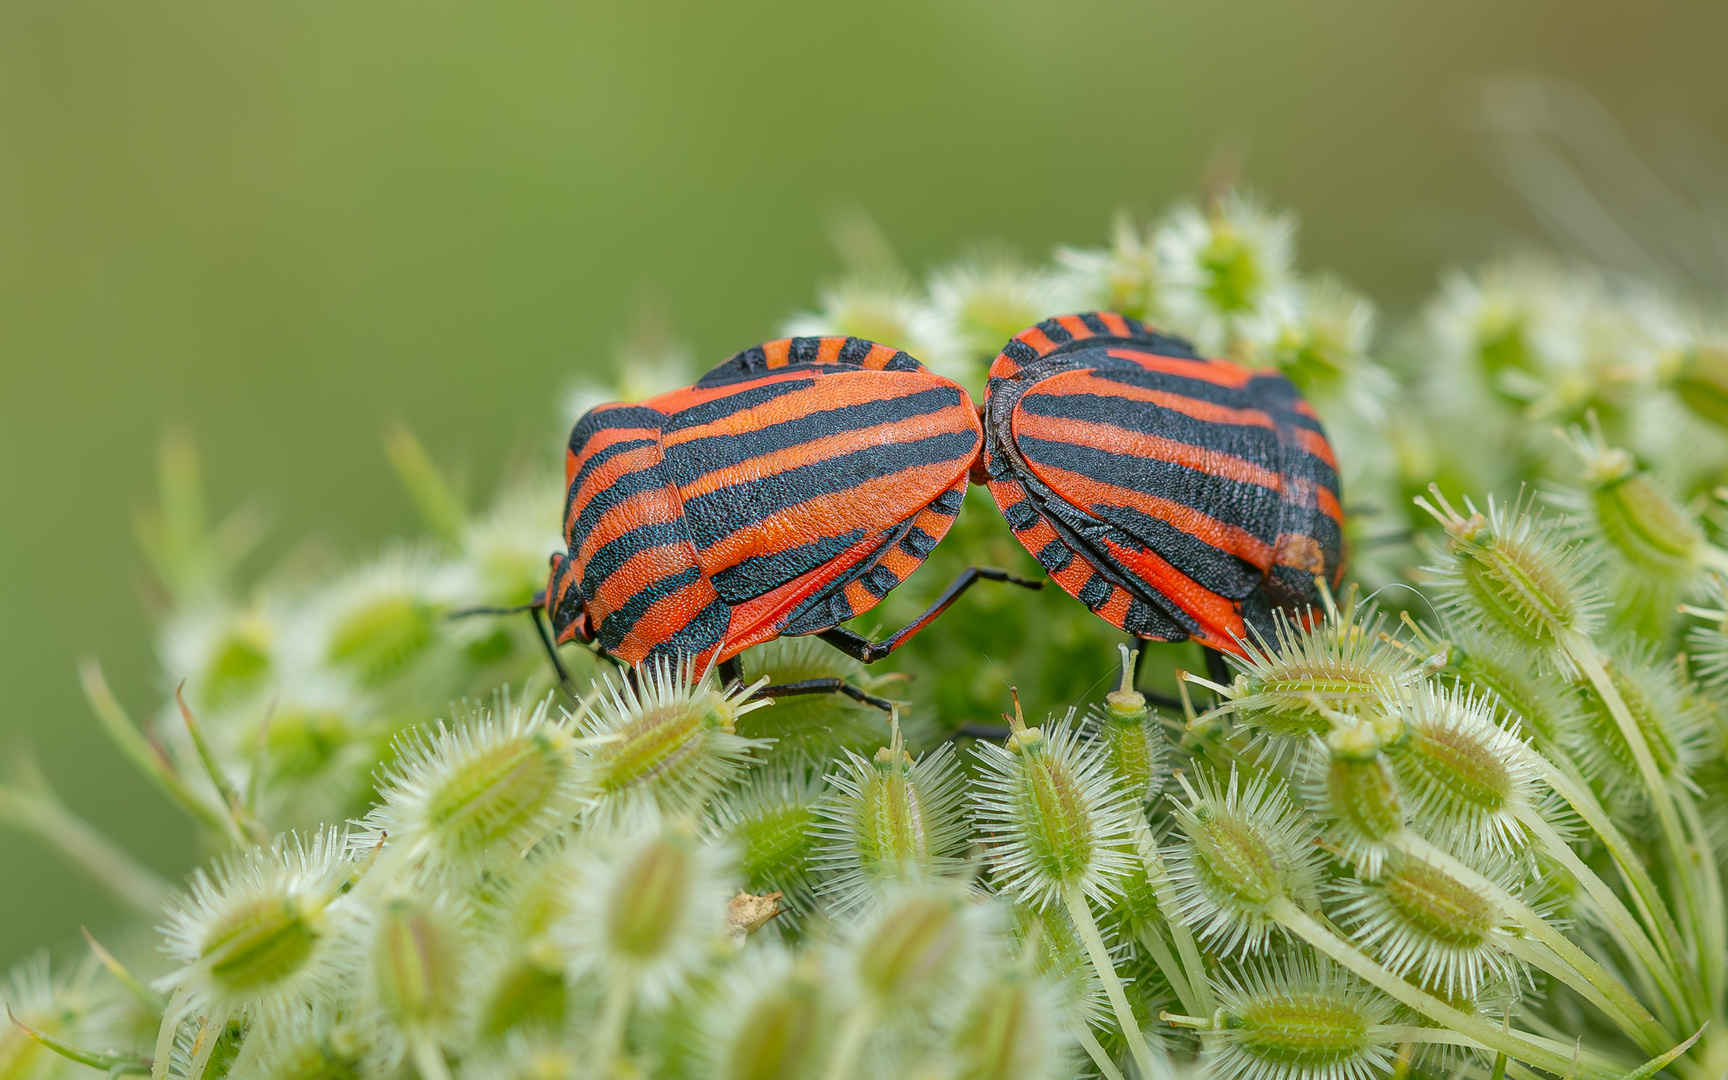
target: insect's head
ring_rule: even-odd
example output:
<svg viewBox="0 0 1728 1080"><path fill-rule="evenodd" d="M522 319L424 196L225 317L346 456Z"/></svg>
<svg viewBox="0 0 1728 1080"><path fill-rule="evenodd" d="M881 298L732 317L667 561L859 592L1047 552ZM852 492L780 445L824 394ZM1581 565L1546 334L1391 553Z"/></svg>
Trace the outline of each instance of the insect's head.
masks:
<svg viewBox="0 0 1728 1080"><path fill-rule="evenodd" d="M593 640L593 632L589 625L575 564L564 552L552 554L550 561L550 574L545 595L545 607L555 641L559 644L575 641L589 642Z"/></svg>

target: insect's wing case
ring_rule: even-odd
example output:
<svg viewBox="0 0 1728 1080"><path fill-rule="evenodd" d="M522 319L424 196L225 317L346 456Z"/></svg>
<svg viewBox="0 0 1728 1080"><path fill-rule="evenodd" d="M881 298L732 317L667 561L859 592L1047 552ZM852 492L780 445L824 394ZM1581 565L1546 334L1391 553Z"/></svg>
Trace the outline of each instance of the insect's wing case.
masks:
<svg viewBox="0 0 1728 1080"><path fill-rule="evenodd" d="M1016 337L993 364L986 406L986 467L991 489L1018 538L1061 585L1103 617L1133 634L1165 640L1195 639L1234 651L1251 628L1267 632L1271 608L1317 601L1312 571L1334 578L1341 563L1336 514L1336 482L1317 422L1286 379L1199 357L1183 342L1111 313L1096 313L1048 320Z"/></svg>
<svg viewBox="0 0 1728 1080"><path fill-rule="evenodd" d="M605 479L664 492L666 516L677 536L649 535L649 544L584 579L600 644L627 660L664 650L636 627L614 634L612 625L639 590L673 585L703 592L667 615L692 617L688 632L661 620L646 627L698 655L725 658L771 637L824 630L873 606L923 561L952 523L983 436L975 410L962 387L927 370L905 353L860 339L792 338L744 350L695 384L633 407L612 407L619 425L637 423L653 440L618 452L636 456ZM605 527L605 518L570 517L572 548L585 546L583 528ZM572 470L571 505L597 497L580 489ZM638 479L632 468L654 473Z"/></svg>

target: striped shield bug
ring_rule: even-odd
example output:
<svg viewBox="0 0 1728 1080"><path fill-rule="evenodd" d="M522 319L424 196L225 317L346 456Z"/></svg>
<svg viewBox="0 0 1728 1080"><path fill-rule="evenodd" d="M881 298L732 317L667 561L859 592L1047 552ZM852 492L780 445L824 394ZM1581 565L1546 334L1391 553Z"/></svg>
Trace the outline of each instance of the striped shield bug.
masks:
<svg viewBox="0 0 1728 1080"><path fill-rule="evenodd" d="M583 641L626 663L677 654L720 663L723 679L737 675L736 654L777 637L813 634L866 663L879 659L909 639L978 579L1003 580L1038 587L994 569L971 567L915 622L877 643L839 625L874 606L924 561L955 520L984 437L978 413L963 387L926 369L907 353L857 338L800 337L769 342L737 353L692 385L637 404L600 405L581 418L571 433L566 460L565 551L554 555L544 603L557 642ZM835 679L767 688L769 693L840 691L861 699L862 692Z"/></svg>
<svg viewBox="0 0 1728 1080"><path fill-rule="evenodd" d="M1316 414L1285 376L1199 356L1188 343L1114 313L1091 313L1050 318L1014 336L990 367L984 415L986 436L983 465L989 488L1017 538L1060 586L1110 623L1141 639L1195 642L1240 655L1251 632L1273 641L1272 611L1283 608L1300 618L1321 600L1317 577L1336 587L1343 573L1342 516L1336 461Z"/></svg>

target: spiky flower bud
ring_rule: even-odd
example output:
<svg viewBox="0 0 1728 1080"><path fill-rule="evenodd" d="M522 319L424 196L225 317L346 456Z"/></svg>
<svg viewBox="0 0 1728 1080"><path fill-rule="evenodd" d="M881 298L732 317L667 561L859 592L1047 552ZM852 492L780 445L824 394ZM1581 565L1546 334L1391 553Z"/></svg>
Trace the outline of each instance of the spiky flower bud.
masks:
<svg viewBox="0 0 1728 1080"><path fill-rule="evenodd" d="M459 1080L576 1080L580 1077L592 1075L583 1056L545 1030L513 1034L492 1052L478 1054L464 1061Z"/></svg>
<svg viewBox="0 0 1728 1080"><path fill-rule="evenodd" d="M249 1033L228 1075L233 1080L360 1080L365 1074L366 1056L373 1050L363 1024L327 1005L323 1005L281 1016Z"/></svg>
<svg viewBox="0 0 1728 1080"><path fill-rule="evenodd" d="M574 970L598 972L608 986L628 986L647 1001L662 1002L697 967L706 951L726 939L725 908L733 886L720 870L726 861L722 852L699 841L691 828L680 822L666 823L650 811L633 827L623 828L577 852L579 895L559 929Z"/></svg>
<svg viewBox="0 0 1728 1080"><path fill-rule="evenodd" d="M1119 891L1121 880L1135 865L1130 855L1135 819L1140 814L1138 793L1125 791L1114 782L1105 755L1087 747L1067 720L1052 724L1049 731L1025 726L1017 701L1015 715L1009 718L1014 732L1004 747L980 740L975 749L981 771L974 818L985 842L997 886L1041 910L1078 891L1103 904Z"/></svg>
<svg viewBox="0 0 1728 1080"><path fill-rule="evenodd" d="M1242 674L1237 677L1225 707L1259 732L1278 738L1301 738L1325 734L1330 726L1319 707L1343 710L1371 707L1385 699L1396 699L1423 678L1423 663L1413 652L1382 632L1383 618L1371 607L1360 609L1350 602L1305 628L1279 612L1274 613L1276 643L1260 642L1247 644Z"/></svg>
<svg viewBox="0 0 1728 1080"><path fill-rule="evenodd" d="M1519 963L1496 944L1496 935L1511 929L1495 902L1440 869L1413 857L1397 854L1387 859L1380 875L1369 881L1347 881L1336 887L1342 901L1335 915L1351 926L1355 940L1395 974L1412 977L1423 987L1451 999L1473 999L1490 981L1509 982L1518 978ZM1504 867L1494 867L1491 877L1512 878Z"/></svg>
<svg viewBox="0 0 1728 1080"><path fill-rule="evenodd" d="M164 931L168 953L185 966L159 980L158 989L183 992L193 1007L221 1014L243 1009L253 1015L281 1015L305 1002L323 1000L339 983L351 959L340 940L351 921L351 904L337 895L356 868L348 861L346 839L334 828L314 834L309 843L292 834L278 839L272 846L217 860L212 869L194 872L190 894L170 904Z"/></svg>
<svg viewBox="0 0 1728 1080"><path fill-rule="evenodd" d="M795 754L790 761L777 760L753 770L745 782L712 803L708 831L738 852L737 868L746 889L755 894L780 893L786 909L796 915L810 911L814 904L812 865L820 846L817 809L824 790L824 780L811 762Z"/></svg>
<svg viewBox="0 0 1728 1080"><path fill-rule="evenodd" d="M1069 1064L1071 1038L1061 1025L1061 1012L1049 986L1022 965L1003 968L983 980L955 1026L947 1050L950 1063L945 1075L956 1080L1057 1080Z"/></svg>
<svg viewBox="0 0 1728 1080"><path fill-rule="evenodd" d="M701 1034L695 1059L697 1075L707 1080L782 1080L815 1074L831 1035L832 1014L823 988L808 964L800 965L789 950L772 944L748 951L704 998L698 1022Z"/></svg>
<svg viewBox="0 0 1728 1080"><path fill-rule="evenodd" d="M879 897L883 889L894 884L936 880L953 874L962 864L968 829L959 808L964 789L957 774L952 745L947 742L915 760L905 751L896 722L891 745L879 749L869 761L848 751L837 772L829 774L830 794L817 808L819 823L816 828L822 847L814 862L823 876L816 889L832 917L843 918Z"/></svg>
<svg viewBox="0 0 1728 1080"><path fill-rule="evenodd" d="M843 962L848 987L878 1015L915 1013L950 1000L956 991L968 986L977 973L976 963L988 939L990 909L970 904L963 889L949 883L904 886L891 889L872 914L858 923L849 938Z"/></svg>
<svg viewBox="0 0 1728 1080"><path fill-rule="evenodd" d="M1419 832L1447 849L1468 851L1479 849L1507 854L1523 851L1530 841L1529 827L1519 818L1533 808L1539 793L1526 749L1514 733L1496 724L1493 701L1471 690L1425 686L1404 703L1399 715L1403 723L1403 738L1384 742L1404 801Z"/></svg>
<svg viewBox="0 0 1728 1080"><path fill-rule="evenodd" d="M1654 645L1628 639L1617 646L1606 670L1650 751L1660 773L1683 782L1704 759L1713 733L1709 705L1691 692L1678 663L1659 661ZM1604 795L1604 801L1624 821L1650 808L1650 797L1644 787L1626 737L1593 686L1582 687L1583 722L1563 743L1584 773Z"/></svg>
<svg viewBox="0 0 1728 1080"><path fill-rule="evenodd" d="M1315 752L1310 758L1307 786L1325 824L1328 838L1364 875L1375 875L1388 850L1386 841L1404 830L1405 814L1393 770L1381 751L1383 741L1403 736L1399 720L1377 711L1367 716L1341 716L1324 740L1324 752Z"/></svg>
<svg viewBox="0 0 1728 1080"><path fill-rule="evenodd" d="M411 861L424 860L432 869L465 877L519 860L540 838L572 817L581 804L574 763L575 743L567 732L547 719L549 697L529 713L504 699L501 717L485 711L446 729L441 722L433 734L409 733L396 742L397 759L381 784L382 800L365 819L366 830L355 839L358 847L366 849L389 837L391 857Z"/></svg>
<svg viewBox="0 0 1728 1080"><path fill-rule="evenodd" d="M444 636L444 613L450 608L448 589L436 562L424 552L399 550L331 585L308 608L305 625L299 628L300 645L309 647L315 660L343 672L363 687L377 687L418 663Z"/></svg>
<svg viewBox="0 0 1728 1080"><path fill-rule="evenodd" d="M1443 605L1470 625L1506 634L1525 644L1553 652L1561 667L1571 670L1565 651L1575 637L1592 633L1600 623L1601 593L1591 580L1592 561L1586 548L1565 536L1560 526L1533 513L1526 498L1508 505L1489 497L1485 515L1466 499L1467 518L1452 507L1435 487L1431 491L1438 506L1420 498L1417 503L1443 525L1448 536L1441 565L1427 568L1440 586Z"/></svg>
<svg viewBox="0 0 1728 1080"><path fill-rule="evenodd" d="M1226 350L1240 320L1257 310L1272 295L1290 284L1296 223L1293 214L1270 212L1257 200L1230 190L1210 202L1206 209L1179 207L1159 230L1155 244L1165 283L1165 304L1174 324L1193 337L1200 349L1214 353Z"/></svg>
<svg viewBox="0 0 1728 1080"><path fill-rule="evenodd" d="M1193 782L1178 773L1188 803L1176 802L1174 812L1183 837L1168 859L1182 918L1222 955L1248 955L1262 948L1277 925L1269 914L1279 900L1306 901L1314 896L1318 873L1309 827L1282 787L1273 785L1265 775L1255 776L1244 785L1234 768L1223 787L1214 776L1201 772Z"/></svg>
<svg viewBox="0 0 1728 1080"><path fill-rule="evenodd" d="M1388 1074L1398 1039L1387 1026L1393 1012L1392 1003L1331 964L1317 963L1305 949L1286 960L1251 961L1235 971L1225 968L1217 987L1219 1004L1214 1039L1207 1050L1211 1075L1249 1080L1368 1080Z"/></svg>
<svg viewBox="0 0 1728 1080"><path fill-rule="evenodd" d="M1531 659L1529 647L1505 636L1476 629L1464 629L1455 636L1448 653L1449 666L1462 682L1475 689L1481 697L1492 693L1504 710L1530 732L1540 748L1552 745L1566 733L1577 729L1581 721L1581 707L1575 689L1551 671L1544 671Z"/></svg>
<svg viewBox="0 0 1728 1080"><path fill-rule="evenodd" d="M475 957L462 909L445 895L419 896L396 894L375 898L369 917L370 942L366 957L366 999L373 1004L395 1033L412 1049L454 1036L471 998L470 974Z"/></svg>
<svg viewBox="0 0 1728 1080"><path fill-rule="evenodd" d="M1086 735L1105 755L1108 770L1122 789L1136 795L1142 803L1150 803L1162 793L1166 776L1164 764L1166 744L1155 713L1149 708L1145 696L1133 688L1136 652L1123 645L1119 646L1123 662L1122 678L1118 689L1107 694L1104 705L1093 709L1087 716Z"/></svg>
<svg viewBox="0 0 1728 1080"><path fill-rule="evenodd" d="M727 694L716 688L710 673L697 676L691 657L674 662L656 659L636 668L634 684L605 678L598 692L575 717L588 745L577 763L582 792L603 816L615 816L645 804L672 816L694 811L720 786L737 778L754 752L766 747L767 741L740 737L735 730L740 716L773 703L768 699L749 701L755 687L741 687Z"/></svg>

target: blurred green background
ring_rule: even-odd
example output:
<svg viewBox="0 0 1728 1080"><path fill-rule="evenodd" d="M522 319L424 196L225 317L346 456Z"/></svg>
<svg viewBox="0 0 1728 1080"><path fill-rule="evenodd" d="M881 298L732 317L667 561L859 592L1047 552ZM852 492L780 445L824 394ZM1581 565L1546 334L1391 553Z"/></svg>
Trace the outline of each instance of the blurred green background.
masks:
<svg viewBox="0 0 1728 1080"><path fill-rule="evenodd" d="M130 520L152 491L156 439L170 422L198 437L216 507L260 497L278 525L265 559L311 534L353 551L415 525L378 446L383 423L399 416L484 491L510 452L555 446L558 398L572 377L603 365L643 304L659 305L704 362L766 337L837 268L826 224L848 206L868 211L915 268L959 254L973 239L999 238L1041 257L1056 243L1098 243L1118 207L1149 213L1196 192L1209 162L1234 155L1252 186L1302 214L1304 263L1337 269L1398 317L1422 299L1444 266L1494 253L1537 227L1471 131L1473 91L1482 76L1527 72L1568 79L1590 90L1635 133L1667 117L1719 134L1728 128L1720 55L1728 14L1722 3L1460 0L1228 0L1205 4L940 0L772 4L343 2L9 0L0 6L0 755L32 747L71 804L162 872L179 877L193 858L189 828L104 743L77 690L76 659L99 654L120 696L141 716L160 700ZM114 920L119 912L36 842L0 831L0 963Z"/></svg>

